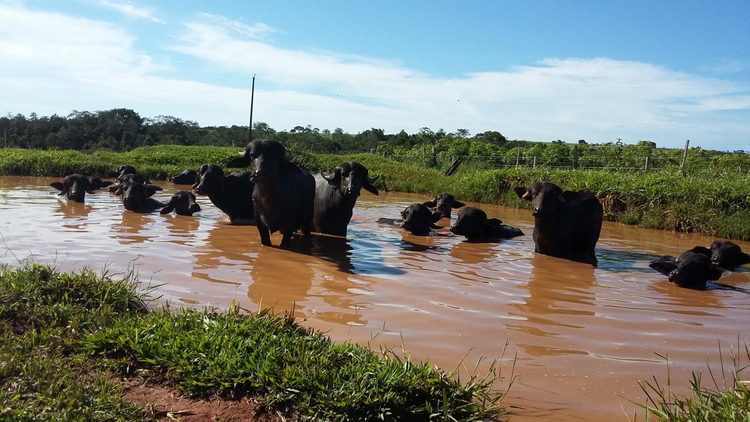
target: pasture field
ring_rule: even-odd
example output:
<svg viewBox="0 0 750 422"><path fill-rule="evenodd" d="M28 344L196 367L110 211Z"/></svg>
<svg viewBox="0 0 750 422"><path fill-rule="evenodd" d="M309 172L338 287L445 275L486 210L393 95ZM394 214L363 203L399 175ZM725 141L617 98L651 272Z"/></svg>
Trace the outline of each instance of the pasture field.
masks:
<svg viewBox="0 0 750 422"><path fill-rule="evenodd" d="M302 327L291 319L265 311L255 314L240 313L236 307L225 313L185 310L171 314L168 309L148 310L146 294L137 291L137 283L127 277L118 281L89 271L66 274L38 264L12 270L3 268L0 283L0 420L154 420L164 417L124 400L122 378L136 377L176 388L193 398L252 398L259 401L261 411L312 420L476 420L502 413L497 405L503 394L489 394L498 372L489 371L489 377L457 381L455 374L443 372L427 363L418 363L384 350L379 355L363 347L347 343L335 344L324 335ZM275 416L267 420L284 420Z"/></svg>
<svg viewBox="0 0 750 422"><path fill-rule="evenodd" d="M447 178L440 170L395 161L369 153L350 155L314 154L293 150L294 159L310 172L329 171L341 162L353 160L363 163L373 175L381 175L376 185L379 189L426 194L449 192L463 200L526 208L526 203L517 198L511 188L543 180L554 182L567 190L586 190L596 194L604 206L605 219L643 227L684 232L697 232L722 238L750 240L750 176L737 171L719 168L682 176L674 171L649 172L621 172L598 170L565 170L544 168L462 169ZM0 151L0 175L62 176L76 172L106 176L122 164L131 164L149 178L160 180L189 168L197 169L203 163L225 164L237 154L239 148L202 146L156 146L139 148L123 153L102 150L93 152L4 149Z"/></svg>

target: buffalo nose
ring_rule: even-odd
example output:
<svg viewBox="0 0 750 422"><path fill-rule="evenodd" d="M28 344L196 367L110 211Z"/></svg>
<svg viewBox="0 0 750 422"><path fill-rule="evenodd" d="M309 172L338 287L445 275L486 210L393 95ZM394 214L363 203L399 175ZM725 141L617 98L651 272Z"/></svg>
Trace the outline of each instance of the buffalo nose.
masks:
<svg viewBox="0 0 750 422"><path fill-rule="evenodd" d="M535 215L537 215L540 211L541 210L537 207L534 207L533 210L532 214Z"/></svg>

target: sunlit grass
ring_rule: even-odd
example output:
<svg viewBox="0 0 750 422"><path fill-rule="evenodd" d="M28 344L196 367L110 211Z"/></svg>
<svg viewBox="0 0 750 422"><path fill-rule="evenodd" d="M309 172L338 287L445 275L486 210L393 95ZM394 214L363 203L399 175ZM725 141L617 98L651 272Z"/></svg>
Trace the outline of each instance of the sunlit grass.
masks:
<svg viewBox="0 0 750 422"><path fill-rule="evenodd" d="M483 377L478 377L476 368L462 381L458 372L445 372L427 363L414 362L406 355L383 350L378 353L351 343L336 344L322 334L302 327L292 319L265 311L255 314L242 313L236 306L227 312L181 310L172 314L167 308L148 312L143 294L136 291L137 284L130 279L116 280L87 271L76 274L61 273L44 266L32 265L17 270L3 269L0 279L0 420L141 420L148 417L147 411L123 401L119 376L126 375L174 386L190 397L209 398L218 395L230 400L249 396L260 401L264 409L297 415L310 420L406 420L479 420L504 414L498 405L504 394L493 391L493 384L501 377L495 361Z"/></svg>
<svg viewBox="0 0 750 422"><path fill-rule="evenodd" d="M709 382L705 382L703 374L699 372L694 372L690 381L690 396L686 397L678 396L672 392L672 384L668 365L666 385L662 385L655 376L651 381L640 381L639 385L647 397L646 403L638 404L645 412L645 420L654 420L668 422L708 421L715 422L729 422L750 421L750 380L745 372L749 365L742 363L741 354L734 349L730 349L731 369L731 380L725 376L723 359L721 363L721 374L719 379L708 366ZM744 352L746 360L750 363L750 352L746 346ZM668 357L664 357L668 364Z"/></svg>

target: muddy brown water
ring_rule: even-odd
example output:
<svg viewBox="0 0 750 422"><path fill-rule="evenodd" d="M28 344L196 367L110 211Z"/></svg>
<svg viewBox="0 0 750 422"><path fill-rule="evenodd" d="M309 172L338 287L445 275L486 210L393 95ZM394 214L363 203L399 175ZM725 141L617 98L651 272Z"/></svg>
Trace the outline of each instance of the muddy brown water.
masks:
<svg viewBox="0 0 750 422"><path fill-rule="evenodd" d="M508 344L501 366L505 380L497 383L497 390L506 389L514 358L516 379L504 404L517 406L509 420L626 420L638 411L630 400L643 404L645 398L636 381L655 377L665 383L668 369L659 354L669 356L673 391L684 394L691 371L702 371L707 382L707 365L720 374L719 343L727 370L729 346L750 343L750 294L731 290L693 291L679 288L646 266L652 258L665 254L676 255L696 245L709 245L713 238L656 231L605 222L597 249L598 267L536 254L531 236L534 224L529 211L482 205L488 214L525 231L524 237L493 244L467 243L443 229L430 236L412 236L395 227L374 223L379 217L395 217L408 203L425 201L422 195L362 193L346 240L316 236L310 241L296 240L294 252L261 246L255 226L233 226L205 197L199 198L203 211L192 217L132 213L107 191L86 196L86 204L69 202L54 195L49 178L1 177L0 182L0 230L4 263L15 265L28 258L66 270L88 267L116 275L134 269L143 285L157 286L154 292L173 305L226 307L234 302L251 311L272 306L279 312L293 309L302 324L328 332L333 340L390 347L400 352L402 344L415 360L427 360L449 371L463 362L470 369L479 357L497 358ZM727 274L720 282L750 290L750 272L742 270ZM166 190L155 196L166 200L179 187L167 182L156 182ZM736 242L749 251L750 243ZM278 246L280 234L271 238Z"/></svg>

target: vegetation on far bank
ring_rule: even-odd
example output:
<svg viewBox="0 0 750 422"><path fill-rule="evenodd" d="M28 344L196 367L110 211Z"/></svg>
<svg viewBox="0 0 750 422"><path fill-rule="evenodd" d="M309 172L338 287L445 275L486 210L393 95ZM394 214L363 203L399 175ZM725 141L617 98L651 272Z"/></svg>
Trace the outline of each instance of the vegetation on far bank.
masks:
<svg viewBox="0 0 750 422"><path fill-rule="evenodd" d="M527 203L518 199L512 188L543 180L554 182L568 190L586 190L596 194L605 207L605 219L650 228L687 232L697 232L724 238L750 240L750 177L731 171L719 171L681 176L676 172L614 172L598 170L559 170L540 167L534 169L525 167L488 170L469 167L460 169L452 176L444 176L441 170L400 162L369 153L351 155L313 154L293 149L294 160L311 172L329 171L343 161L355 160L365 165L373 175L381 175L376 185L381 189L426 194L449 192L463 200L527 208ZM163 180L188 168L196 169L203 163L225 164L238 153L238 147L159 146L138 148L124 153L101 150L89 154L76 151L49 151L18 149L0 149L0 175L62 176L77 172L93 175L107 176L123 163L133 165L148 178Z"/></svg>
<svg viewBox="0 0 750 422"><path fill-rule="evenodd" d="M459 381L456 373L447 373L425 363L417 363L384 350L379 354L350 343L335 344L322 334L302 327L291 319L266 312L249 315L232 308L230 312L147 310L144 294L136 291L137 284L130 280L116 280L87 271L76 274L61 273L44 266L32 265L14 270L4 268L0 274L0 420L150 420L153 416L149 411L124 401L121 377L137 376L147 381L174 386L188 396L202 398L219 396L229 401L247 396L260 401L262 409L311 420L476 420L502 414L497 404L503 395L490 392L497 375L493 368L486 377Z"/></svg>

